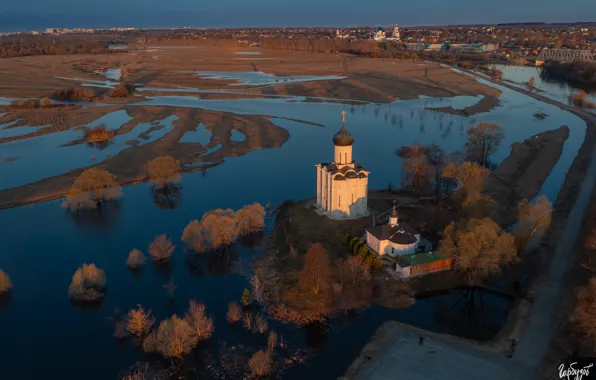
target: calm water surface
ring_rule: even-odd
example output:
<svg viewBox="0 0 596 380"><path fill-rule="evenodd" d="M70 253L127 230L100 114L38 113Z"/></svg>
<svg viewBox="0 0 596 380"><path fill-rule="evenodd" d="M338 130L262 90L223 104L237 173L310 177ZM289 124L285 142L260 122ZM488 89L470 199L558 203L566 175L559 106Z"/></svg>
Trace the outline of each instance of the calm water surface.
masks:
<svg viewBox="0 0 596 380"><path fill-rule="evenodd" d="M390 183L398 187L401 176L401 161L394 153L396 148L418 141L424 144L438 143L449 153L462 148L465 131L480 121L499 123L505 130L505 141L492 158L497 164L509 154L511 144L543 131L569 125L571 135L565 144L562 157L540 191L554 201L565 175L583 140L586 125L576 116L503 88L501 106L487 113L468 118L426 111L424 107L451 106L461 109L478 101L478 97L461 97L449 100L425 99L381 105L348 106L336 104L303 102L298 99L276 99L208 101L192 97L155 97L143 104L204 108L244 114L272 115L272 122L290 132L290 138L281 149L256 150L240 157L226 158L224 163L208 170L184 175L178 208L165 210L154 202L150 184L124 188L124 198L99 216L92 214L75 217L60 208L60 200L0 211L0 267L11 275L14 286L11 302L0 304L0 337L10 345L3 345L1 360L4 379L43 378L114 380L121 369L147 357L129 341L118 341L113 337L115 312L128 310L138 304L151 309L160 321L174 313L182 316L191 298L205 303L216 324L215 336L200 347L199 354L217 360L221 345L247 345L254 351L262 347L266 339L225 322L227 302L237 301L249 281L251 260L262 251L237 244L233 265L227 265L220 255L206 253L197 259L185 253L180 237L185 226L208 210L219 208L238 208L253 202L276 205L287 199L298 200L313 196L316 178L314 164L333 159L332 137L339 127L340 111L347 109L347 126L355 137L354 158L371 171L370 188L385 188ZM313 328L302 328L270 322L270 327L280 333L291 349L308 348L317 350L317 354L308 364L292 367L284 378L303 379L308 376L329 379L340 376L383 321L398 320L435 331L485 339L494 335L507 316L512 300L494 296L485 297L486 316L475 330L461 325L462 316L445 312L461 295L457 292L420 300L407 310L390 310L378 306L333 321L326 332ZM47 135L19 148L0 144L0 156L22 156L17 161L0 165L0 189L39 179L37 166L60 167L52 174L92 164L89 157L99 151L86 145L58 147L81 136L82 132L69 131L73 136ZM108 294L98 309L81 309L71 304L67 297L67 289L75 269L85 262L94 262L107 273ZM134 276L124 264L131 249L136 248L146 252L148 244L157 234L167 233L177 246L173 261L167 270L147 264L140 275ZM130 118L121 111L116 115L110 114L103 120L109 128L118 128ZM207 142L209 132L197 125L198 131L183 138ZM171 280L178 286L172 302L163 286ZM324 125L319 127L281 118L303 120ZM541 121L534 118L536 111L550 115ZM136 136L144 127L140 124L130 133ZM27 160L37 149L45 153ZM268 220L267 233L272 226L272 220Z"/></svg>

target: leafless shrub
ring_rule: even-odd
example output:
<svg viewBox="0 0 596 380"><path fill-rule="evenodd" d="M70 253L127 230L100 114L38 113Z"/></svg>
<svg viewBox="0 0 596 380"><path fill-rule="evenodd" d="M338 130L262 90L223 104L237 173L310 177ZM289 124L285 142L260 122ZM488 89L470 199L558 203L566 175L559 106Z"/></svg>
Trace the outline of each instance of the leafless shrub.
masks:
<svg viewBox="0 0 596 380"><path fill-rule="evenodd" d="M183 241L197 253L201 253L206 249L209 244L205 242L205 238L203 233L203 229L201 224L198 220L194 220L189 223L185 228L181 240Z"/></svg>
<svg viewBox="0 0 596 380"><path fill-rule="evenodd" d="M252 313L250 311L246 311L243 316L243 323L247 330L252 331L253 319Z"/></svg>
<svg viewBox="0 0 596 380"><path fill-rule="evenodd" d="M581 90L569 96L569 102L573 105L579 108L592 109L596 108L596 102L593 101L588 98L588 94L585 91Z"/></svg>
<svg viewBox="0 0 596 380"><path fill-rule="evenodd" d="M88 129L84 133L84 137L85 141L90 142L103 142L108 141L115 137L117 131L107 129L106 124L100 124L96 126Z"/></svg>
<svg viewBox="0 0 596 380"><path fill-rule="evenodd" d="M171 257L175 247L169 238L164 234L163 234L156 237L154 241L149 245L149 252L152 257L153 261L167 262Z"/></svg>
<svg viewBox="0 0 596 380"><path fill-rule="evenodd" d="M53 93L52 98L58 100L64 101L73 100L92 100L95 96L95 91L90 88L86 87L77 87L79 88L67 87L69 88L64 88L57 91Z"/></svg>
<svg viewBox="0 0 596 380"><path fill-rule="evenodd" d="M581 333L583 338L587 339L592 344L592 348L596 346L596 278L592 278L587 284L579 290L576 296L576 305L574 310L570 317L570 320Z"/></svg>
<svg viewBox="0 0 596 380"><path fill-rule="evenodd" d="M143 265L145 261L145 257L141 251L137 249L133 249L130 253L127 259L126 264L129 268L133 269L137 269Z"/></svg>
<svg viewBox="0 0 596 380"><path fill-rule="evenodd" d="M218 209L205 213L202 218L201 223L206 239L209 243L209 247L212 249L220 249L229 246L235 242L238 236L237 219L234 211L230 209Z"/></svg>
<svg viewBox="0 0 596 380"><path fill-rule="evenodd" d="M236 323L242 319L242 312L241 307L237 304L231 301L228 305L227 318L228 322L232 323Z"/></svg>
<svg viewBox="0 0 596 380"><path fill-rule="evenodd" d="M135 88L133 84L127 83L121 83L109 91L108 90L107 96L111 98L122 98L130 96L135 90Z"/></svg>
<svg viewBox="0 0 596 380"><path fill-rule="evenodd" d="M143 343L143 350L147 352L153 352L158 353L167 358L173 358L180 359L186 354L190 352L196 345L198 341L192 328L185 320L173 315L172 317L161 322L158 328L147 336Z"/></svg>
<svg viewBox="0 0 596 380"><path fill-rule="evenodd" d="M140 369L136 368L138 369L129 369L120 374L119 379L122 380L146 380L147 378L145 372Z"/></svg>
<svg viewBox="0 0 596 380"><path fill-rule="evenodd" d="M262 350L259 350L252 356L249 362L249 367L253 374L257 376L265 376L271 372L272 362L269 352L266 352Z"/></svg>
<svg viewBox="0 0 596 380"><path fill-rule="evenodd" d="M1 270L0 271L0 295L7 292L11 291L12 287L12 283L9 277L6 273Z"/></svg>
<svg viewBox="0 0 596 380"><path fill-rule="evenodd" d="M63 203L63 207L70 208L71 210L96 208L100 204L111 199L119 198L122 194L121 187L116 181L115 176L105 170L96 168L91 168L82 172L80 176L76 179L67 195L67 200Z"/></svg>
<svg viewBox="0 0 596 380"><path fill-rule="evenodd" d="M195 335L198 341L208 340L212 335L214 330L214 326L213 319L208 317L205 312L205 305L196 303L194 300L191 300L188 312L185 315L185 319L194 332Z"/></svg>
<svg viewBox="0 0 596 380"><path fill-rule="evenodd" d="M277 344L278 335L277 334L275 331L271 331L269 334L267 342L267 347L269 351L273 351L275 348Z"/></svg>
<svg viewBox="0 0 596 380"><path fill-rule="evenodd" d="M251 278L250 282L252 290L252 294L254 298L254 300L258 302L258 303L262 303L264 300L264 286L263 282L259 279L257 275L253 275Z"/></svg>
<svg viewBox="0 0 596 380"><path fill-rule="evenodd" d="M255 320L255 325L260 334L264 334L268 329L268 325L267 318L262 314L260 313L256 315Z"/></svg>
<svg viewBox="0 0 596 380"><path fill-rule="evenodd" d="M131 333L135 335L140 338L144 337L148 333L155 322L155 318L151 315L151 310L145 310L141 305L137 305L137 308L129 310L126 320L126 329Z"/></svg>
<svg viewBox="0 0 596 380"><path fill-rule="evenodd" d="M254 204L248 205L237 211L236 215L237 219L238 227L238 233L241 235L245 235L262 230L264 226L265 209L258 203L252 203Z"/></svg>
<svg viewBox="0 0 596 380"><path fill-rule="evenodd" d="M105 294L106 282L105 272L94 265L96 264L83 264L83 266L79 267L73 276L71 283L68 289L68 295L71 300L78 302L87 302L96 301L103 298Z"/></svg>
<svg viewBox="0 0 596 380"><path fill-rule="evenodd" d="M180 183L180 161L176 160L171 156L160 156L151 161L148 165L148 173L152 182L159 188L166 188L170 185Z"/></svg>

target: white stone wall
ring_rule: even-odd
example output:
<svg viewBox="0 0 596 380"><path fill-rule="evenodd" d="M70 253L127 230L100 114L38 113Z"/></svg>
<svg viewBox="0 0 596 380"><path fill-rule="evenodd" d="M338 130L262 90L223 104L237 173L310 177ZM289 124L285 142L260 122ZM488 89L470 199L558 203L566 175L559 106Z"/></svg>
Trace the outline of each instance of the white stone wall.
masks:
<svg viewBox="0 0 596 380"><path fill-rule="evenodd" d="M352 146L342 147L344 146L335 146L334 158L334 162L341 165L344 164L348 164L352 163Z"/></svg>
<svg viewBox="0 0 596 380"><path fill-rule="evenodd" d="M404 256L405 255L410 255L415 253L418 245L418 242L407 245L403 245L392 243L391 242L387 248L387 252L390 256L394 257L398 255Z"/></svg>

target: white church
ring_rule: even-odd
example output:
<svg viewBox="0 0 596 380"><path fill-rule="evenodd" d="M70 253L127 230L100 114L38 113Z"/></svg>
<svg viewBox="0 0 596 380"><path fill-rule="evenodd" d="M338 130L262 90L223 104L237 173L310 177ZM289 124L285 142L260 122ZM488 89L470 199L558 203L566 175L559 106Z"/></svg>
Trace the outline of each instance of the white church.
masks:
<svg viewBox="0 0 596 380"><path fill-rule="evenodd" d="M334 160L329 163L317 164L317 194L316 205L320 213L332 219L355 219L369 215L368 204L368 177L370 173L360 164L353 162L352 147L354 143L354 136L345 128L345 111L342 111L342 128L333 136L334 148ZM430 243L423 239L422 245L420 233L404 222L400 223L394 202L394 207L390 215L388 223L366 229L366 243L368 247L380 255L388 255L394 257L398 255L413 255L421 249L432 249Z"/></svg>
<svg viewBox="0 0 596 380"><path fill-rule="evenodd" d="M349 133L345 127L345 111L342 111L342 128L333 136L334 148L334 160L329 163L317 164L317 207L328 217L334 219L353 219L362 217L369 214L367 203L368 172L362 165L354 162L352 155L353 135Z"/></svg>

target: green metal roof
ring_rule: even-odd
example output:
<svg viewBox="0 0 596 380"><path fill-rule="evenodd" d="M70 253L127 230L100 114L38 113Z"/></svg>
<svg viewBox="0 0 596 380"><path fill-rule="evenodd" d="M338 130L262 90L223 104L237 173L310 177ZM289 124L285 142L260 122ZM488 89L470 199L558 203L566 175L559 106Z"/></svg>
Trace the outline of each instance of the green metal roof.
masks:
<svg viewBox="0 0 596 380"><path fill-rule="evenodd" d="M400 261L407 266L412 266L429 263L446 259L448 257L437 251L433 251L432 253L422 253L410 255L403 255Z"/></svg>

